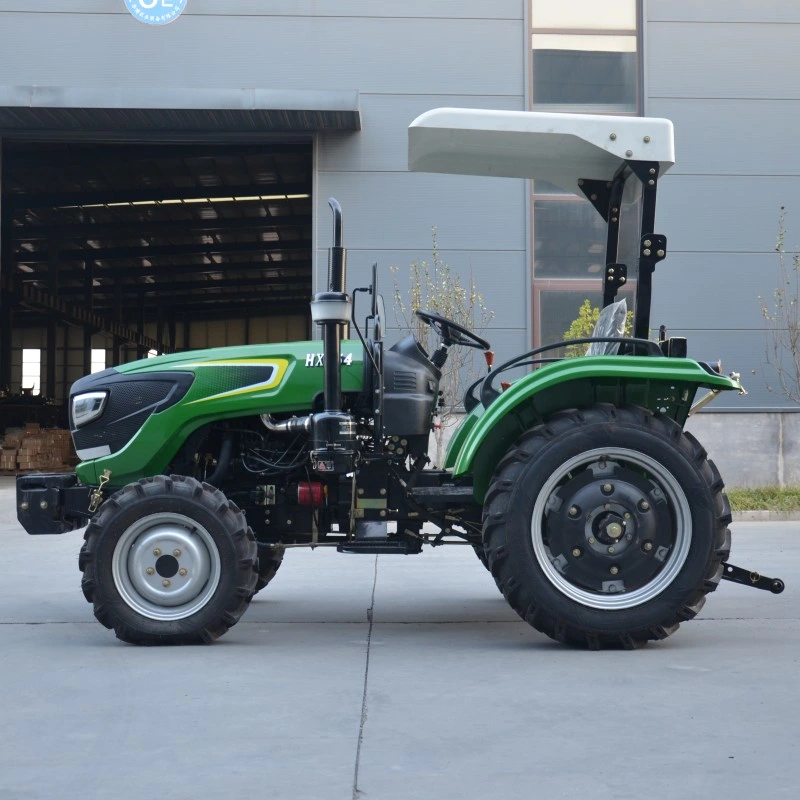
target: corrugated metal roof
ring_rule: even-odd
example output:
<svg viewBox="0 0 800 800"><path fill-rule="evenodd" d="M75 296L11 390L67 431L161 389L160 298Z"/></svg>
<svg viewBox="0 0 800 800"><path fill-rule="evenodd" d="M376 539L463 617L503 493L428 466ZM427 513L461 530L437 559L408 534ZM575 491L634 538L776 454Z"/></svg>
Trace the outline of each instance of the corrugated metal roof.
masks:
<svg viewBox="0 0 800 800"><path fill-rule="evenodd" d="M54 87L0 87L0 134L19 134L23 132L110 133L122 132L131 135L171 132L252 134L263 133L306 132L321 130L359 130L361 126L358 91L293 91L253 89L200 90L148 89L129 89L111 90L98 88Z"/></svg>

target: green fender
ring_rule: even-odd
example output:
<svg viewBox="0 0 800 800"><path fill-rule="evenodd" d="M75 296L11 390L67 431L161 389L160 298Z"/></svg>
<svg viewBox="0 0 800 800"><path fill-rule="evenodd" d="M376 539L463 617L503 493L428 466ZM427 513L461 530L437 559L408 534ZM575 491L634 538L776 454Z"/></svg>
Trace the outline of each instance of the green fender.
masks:
<svg viewBox="0 0 800 800"><path fill-rule="evenodd" d="M487 408L479 405L469 413L451 439L445 465L456 476L472 474L476 500L483 502L492 475L498 462L521 433L556 411L602 403L637 405L668 416L683 427L698 388L704 387L716 392L723 390L743 390L738 380L709 372L696 361L685 359L633 356L592 356L562 360L540 368L516 381Z"/></svg>

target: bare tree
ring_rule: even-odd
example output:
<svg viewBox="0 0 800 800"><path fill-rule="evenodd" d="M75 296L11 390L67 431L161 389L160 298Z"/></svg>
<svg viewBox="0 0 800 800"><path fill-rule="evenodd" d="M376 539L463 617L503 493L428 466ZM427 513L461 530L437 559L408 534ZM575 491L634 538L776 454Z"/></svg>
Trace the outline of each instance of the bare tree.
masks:
<svg viewBox="0 0 800 800"><path fill-rule="evenodd" d="M786 211L782 206L779 217L777 241L775 249L778 254L778 281L769 303L759 295L760 307L765 326L766 342L765 362L773 369L778 386L767 386L769 391L781 394L792 402L800 404L800 318L798 310L800 306L800 252L786 250Z"/></svg>
<svg viewBox="0 0 800 800"><path fill-rule="evenodd" d="M413 332L428 352L432 352L437 343L432 340L432 329L413 314L418 310L427 310L441 315L481 335L494 317L494 312L488 310L471 274L466 281L441 258L438 247L436 227L432 227L432 261L413 262L409 268L410 287L407 297L398 280L399 267L391 266L394 277L394 311L399 328ZM479 357L475 349L463 347L452 347L449 352L440 383L441 397L435 420L436 465L443 464L445 432L457 423L459 413L463 407L463 398L466 388L486 370L485 361Z"/></svg>

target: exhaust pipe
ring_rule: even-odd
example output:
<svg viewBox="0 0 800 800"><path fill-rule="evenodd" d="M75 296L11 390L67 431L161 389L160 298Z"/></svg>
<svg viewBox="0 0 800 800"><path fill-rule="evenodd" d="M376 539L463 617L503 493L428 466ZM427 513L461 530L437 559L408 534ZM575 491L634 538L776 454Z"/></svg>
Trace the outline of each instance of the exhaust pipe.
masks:
<svg viewBox="0 0 800 800"><path fill-rule="evenodd" d="M328 291L316 294L311 304L312 320L323 327L324 375L324 411L313 415L313 442L311 456L313 466L317 471L340 474L352 471L355 461L355 423L352 416L342 411L341 384L341 335L351 319L352 301L345 291L346 275L346 251L342 244L342 217L341 206L335 198L329 198L328 202L333 214L333 244L329 250L328 271Z"/></svg>

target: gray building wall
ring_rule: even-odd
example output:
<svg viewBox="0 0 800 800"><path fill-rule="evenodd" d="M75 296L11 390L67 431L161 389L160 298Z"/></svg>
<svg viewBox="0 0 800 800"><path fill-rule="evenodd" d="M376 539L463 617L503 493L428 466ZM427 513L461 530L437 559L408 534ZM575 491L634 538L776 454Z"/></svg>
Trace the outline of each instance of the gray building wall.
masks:
<svg viewBox="0 0 800 800"><path fill-rule="evenodd" d="M436 225L441 256L462 274L472 274L497 317L488 335L502 359L530 343L529 188L524 181L413 174L406 172L406 127L424 110L444 105L525 109L529 46L527 0L225 0L190 0L182 18L160 29L136 23L120 3L107 0L0 0L0 84L96 88L112 94L116 88L193 88L358 91L363 130L315 136L315 284L322 287L331 227L325 198L335 194L344 205L350 286L364 284L372 261L380 263L385 295L392 294L388 267L431 258L431 227ZM764 338L758 296L770 296L776 282L775 240L780 205L790 210L787 243L800 242L800 210L791 205L800 192L795 134L800 116L800 5L793 0L757 3L752 0L644 0L643 33L645 114L672 118L676 129L677 164L662 182L657 227L669 236L670 257L656 272L652 321L689 338L691 356L723 360L725 367L741 372L750 393L746 398L725 395L713 405L718 410L788 409L790 404L765 389L770 376L763 374ZM705 413L691 424L723 466L729 484L752 484L794 479L793 430L776 415L742 415L736 426ZM763 465L741 459L744 450L761 454Z"/></svg>
<svg viewBox="0 0 800 800"><path fill-rule="evenodd" d="M770 299L778 283L776 240L781 205L788 209L786 246L800 244L800 165L796 133L800 120L800 5L794 0L773 0L765 4L749 0L646 0L644 34L646 115L668 117L675 123L676 164L661 183L657 225L669 238L669 259L655 271L652 324L666 323L674 335L688 336L691 357L722 360L725 369L741 372L749 396L725 395L713 403L716 410L796 409L794 405L766 388L776 382L764 362L766 340L758 296Z"/></svg>
<svg viewBox="0 0 800 800"><path fill-rule="evenodd" d="M363 130L354 133L318 134L315 149L315 286L323 286L331 227L326 198L334 194L344 207L350 286L363 285L373 261L379 261L385 294L391 294L390 265L402 266L431 257L431 227L436 226L442 256L461 274L472 274L489 307L497 312L490 336L501 358L518 352L530 339L527 199L525 181L414 174L407 173L407 125L422 111L445 105L524 109L527 32L525 0L409 0L390 2L359 0L190 0L181 18L159 29L136 22L119 2L104 0L0 0L0 82L10 85L93 87L108 90L142 87L301 90L358 90Z"/></svg>

